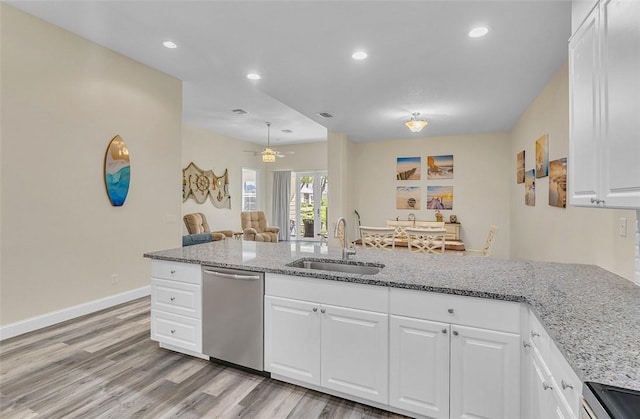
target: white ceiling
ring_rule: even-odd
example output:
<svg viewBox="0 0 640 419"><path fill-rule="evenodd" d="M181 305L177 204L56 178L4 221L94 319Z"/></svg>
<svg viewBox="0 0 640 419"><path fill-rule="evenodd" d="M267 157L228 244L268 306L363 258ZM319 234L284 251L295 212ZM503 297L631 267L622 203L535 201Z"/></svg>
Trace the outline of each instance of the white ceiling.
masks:
<svg viewBox="0 0 640 419"><path fill-rule="evenodd" d="M271 140L277 144L325 141L327 129L344 133L354 142L416 137L427 137L508 130L567 57L567 41L570 35L570 1L548 1L337 1L51 1L5 1L11 5L182 80L184 122L239 139L262 144L266 143L266 121L272 122ZM403 124L413 112L420 112L430 123L420 134L412 134ZM477 24L490 27L489 35L476 39L468 38L467 32ZM369 59L355 62L350 55L357 49L367 50ZM260 81L250 81L244 76L251 71L263 75ZM174 40L179 47L173 51L162 46L162 41ZM325 120L316 113L329 111L335 118ZM238 107L249 112L243 116L230 112ZM290 134L282 133L283 128L294 131Z"/></svg>

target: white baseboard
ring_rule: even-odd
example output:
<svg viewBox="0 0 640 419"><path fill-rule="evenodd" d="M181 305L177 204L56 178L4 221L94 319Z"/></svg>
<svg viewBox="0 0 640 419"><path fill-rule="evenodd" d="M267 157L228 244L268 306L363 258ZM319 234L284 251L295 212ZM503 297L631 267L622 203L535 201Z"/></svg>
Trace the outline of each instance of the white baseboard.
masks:
<svg viewBox="0 0 640 419"><path fill-rule="evenodd" d="M0 327L0 341L49 326L78 317L146 296L150 294L151 286L147 286L85 303L60 310L24 320L8 324Z"/></svg>

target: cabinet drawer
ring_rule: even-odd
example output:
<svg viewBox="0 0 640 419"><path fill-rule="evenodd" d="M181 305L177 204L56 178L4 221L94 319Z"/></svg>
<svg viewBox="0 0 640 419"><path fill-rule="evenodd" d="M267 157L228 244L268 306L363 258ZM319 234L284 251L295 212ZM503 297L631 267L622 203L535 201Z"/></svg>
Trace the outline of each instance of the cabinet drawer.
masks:
<svg viewBox="0 0 640 419"><path fill-rule="evenodd" d="M404 316L448 323L478 327L515 333L520 334L520 303L510 302L473 297L469 297L394 288L390 289L390 314L400 315Z"/></svg>
<svg viewBox="0 0 640 419"><path fill-rule="evenodd" d="M529 314L528 330L526 332L525 336L538 350L543 358L543 359L548 360L550 356L551 341L550 337L534 313L530 311Z"/></svg>
<svg viewBox="0 0 640 419"><path fill-rule="evenodd" d="M265 277L265 295L296 299L319 303L387 313L388 309L388 289L384 286L369 285L338 281L301 277L267 273Z"/></svg>
<svg viewBox="0 0 640 419"><path fill-rule="evenodd" d="M196 284L201 284L201 266L198 264L191 264L154 260L151 266L151 276L154 278L166 279Z"/></svg>
<svg viewBox="0 0 640 419"><path fill-rule="evenodd" d="M571 417L579 417L580 399L582 388L582 382L552 341L551 343L551 356L549 362L549 367L551 374L554 379L559 395L559 399L568 407L571 412Z"/></svg>
<svg viewBox="0 0 640 419"><path fill-rule="evenodd" d="M202 309L201 286L188 283L152 278L152 308L156 310L193 317L200 320L202 316Z"/></svg>
<svg viewBox="0 0 640 419"><path fill-rule="evenodd" d="M202 339L201 322L200 320L151 309L151 339L200 353L202 352Z"/></svg>

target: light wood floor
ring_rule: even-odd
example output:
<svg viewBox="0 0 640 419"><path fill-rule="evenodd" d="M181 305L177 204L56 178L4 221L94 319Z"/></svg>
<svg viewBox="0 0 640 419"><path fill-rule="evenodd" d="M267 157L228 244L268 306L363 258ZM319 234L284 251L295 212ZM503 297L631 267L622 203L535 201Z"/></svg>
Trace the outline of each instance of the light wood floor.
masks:
<svg viewBox="0 0 640 419"><path fill-rule="evenodd" d="M163 418L175 417L188 418L402 418L391 413L320 393L159 348L157 342L150 341L150 301L149 297L0 342L0 418L128 418L132 417Z"/></svg>

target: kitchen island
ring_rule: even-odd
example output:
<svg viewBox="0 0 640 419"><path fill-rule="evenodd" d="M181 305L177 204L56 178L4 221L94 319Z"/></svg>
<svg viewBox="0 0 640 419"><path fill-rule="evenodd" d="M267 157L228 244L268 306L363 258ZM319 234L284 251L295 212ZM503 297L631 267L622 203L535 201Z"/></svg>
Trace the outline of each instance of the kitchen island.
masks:
<svg viewBox="0 0 640 419"><path fill-rule="evenodd" d="M292 262L305 258L336 260L341 259L341 249L292 242L270 243L227 240L211 243L150 253L145 255L151 259L213 266L371 285L526 303L543 325L553 341L582 381L593 381L640 391L640 288L631 282L596 266L455 256L417 255L404 251L388 252L370 249L358 249L353 261L365 263L378 263L386 266L376 275L365 275L312 270L286 266Z"/></svg>

